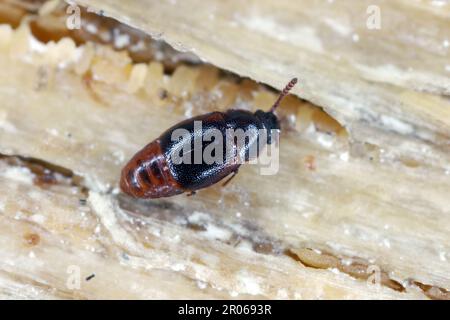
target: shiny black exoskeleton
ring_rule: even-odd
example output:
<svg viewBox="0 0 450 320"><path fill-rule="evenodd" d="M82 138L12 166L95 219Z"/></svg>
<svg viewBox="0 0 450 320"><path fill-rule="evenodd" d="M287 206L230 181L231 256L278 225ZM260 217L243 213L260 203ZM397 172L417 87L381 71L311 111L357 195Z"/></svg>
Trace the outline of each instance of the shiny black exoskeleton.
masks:
<svg viewBox="0 0 450 320"><path fill-rule="evenodd" d="M225 177L237 171L242 162L235 158L239 155L242 155L242 160L248 161L259 155L260 149L265 143L260 144L259 137L259 130L264 130L268 133L267 138L267 143L270 143L271 137L271 129L280 129L278 120L273 113L259 110L254 114L244 110L230 110L224 113L220 112L214 112L189 119L180 123L166 131L160 138L161 148L165 155L166 159L173 159L173 154L177 152L181 158L186 154L182 151L183 143L179 141L173 141L172 136L174 130L184 129L189 132L189 136L183 138L184 141L189 140L190 147L186 148L188 153L188 163L175 164L169 160L168 164L175 179L184 188L192 191L210 186L221 180ZM202 138L212 129L216 129L221 135L222 157L220 157L220 161L209 163L203 158L200 163L195 163L195 139ZM248 134L248 138L239 146L236 141L231 141L232 147L228 151L226 142L230 139L226 132L232 132L239 129ZM199 154L203 155L208 147L212 148L211 144L218 143L213 137L210 141L204 141L197 146L201 149ZM201 128L194 128L195 121L201 121L202 125ZM250 150L253 146L257 152L252 155Z"/></svg>

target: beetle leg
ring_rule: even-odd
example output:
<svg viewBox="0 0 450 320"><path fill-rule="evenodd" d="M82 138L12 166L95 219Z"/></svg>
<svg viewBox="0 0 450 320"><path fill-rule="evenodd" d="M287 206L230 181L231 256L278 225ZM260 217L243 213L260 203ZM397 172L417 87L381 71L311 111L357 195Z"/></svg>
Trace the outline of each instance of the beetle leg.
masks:
<svg viewBox="0 0 450 320"><path fill-rule="evenodd" d="M196 191L192 191L186 195L189 196L187 197L194 196L196 193Z"/></svg>
<svg viewBox="0 0 450 320"><path fill-rule="evenodd" d="M238 169L236 169L231 175L222 185L222 187L224 187L237 175L238 171Z"/></svg>

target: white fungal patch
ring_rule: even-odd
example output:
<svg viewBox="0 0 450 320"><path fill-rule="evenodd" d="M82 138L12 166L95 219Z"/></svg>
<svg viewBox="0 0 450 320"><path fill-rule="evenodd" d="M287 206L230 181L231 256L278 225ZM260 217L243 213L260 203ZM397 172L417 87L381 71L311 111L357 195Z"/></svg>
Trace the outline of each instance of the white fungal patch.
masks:
<svg viewBox="0 0 450 320"><path fill-rule="evenodd" d="M230 231L224 228L219 227L213 224L208 224L206 227L207 230L201 233L203 236L209 239L225 241L229 240L232 234Z"/></svg>
<svg viewBox="0 0 450 320"><path fill-rule="evenodd" d="M289 297L287 290L283 288L284 289L279 289L277 292L277 298L280 299L288 299Z"/></svg>
<svg viewBox="0 0 450 320"><path fill-rule="evenodd" d="M8 24L3 24L1 25L0 26L0 48L7 47L10 43L13 35L13 31L12 27Z"/></svg>
<svg viewBox="0 0 450 320"><path fill-rule="evenodd" d="M203 281L199 280L197 280L196 283L198 288L203 290L207 288L207 283Z"/></svg>
<svg viewBox="0 0 450 320"><path fill-rule="evenodd" d="M171 267L172 270L177 272L182 271L183 271L187 268L186 267L184 264L178 263L177 264L173 264Z"/></svg>
<svg viewBox="0 0 450 320"><path fill-rule="evenodd" d="M251 16L236 16L237 22L250 29L267 35L280 41L292 43L296 44L300 46L319 53L323 53L324 51L322 43L319 37L317 37L316 32L313 28L305 26L296 26L280 24L269 17L260 15L255 15Z"/></svg>
<svg viewBox="0 0 450 320"><path fill-rule="evenodd" d="M121 227L119 222L115 214L115 210L117 207L113 201L112 197L108 196L102 195L96 192L90 192L89 194L88 201L91 205L94 211L99 217L102 222L102 224L110 233L115 242L133 251L137 252L141 252L143 249L133 238L126 230Z"/></svg>
<svg viewBox="0 0 450 320"><path fill-rule="evenodd" d="M30 32L29 35L29 47L31 52L34 52L43 54L47 52L47 46L42 42L41 42L34 37Z"/></svg>
<svg viewBox="0 0 450 320"><path fill-rule="evenodd" d="M324 23L328 26L334 31L339 34L343 36L349 36L352 31L351 27L347 25L344 25L342 22L334 20L330 18L325 18L324 21Z"/></svg>
<svg viewBox="0 0 450 320"><path fill-rule="evenodd" d="M207 229L200 233L204 238L215 240L226 241L230 239L232 235L232 231L226 228L214 224L212 218L207 214L200 212L195 212L188 217L188 222L194 224L198 225L202 225Z"/></svg>
<svg viewBox="0 0 450 320"><path fill-rule="evenodd" d="M400 120L386 115L382 115L381 117L381 121L383 125L401 134L407 135L411 134L415 131L414 130L413 126Z"/></svg>
<svg viewBox="0 0 450 320"><path fill-rule="evenodd" d="M6 111L0 111L0 129L1 129L9 133L15 133L17 132L17 128L10 122L8 120L8 115Z"/></svg>
<svg viewBox="0 0 450 320"><path fill-rule="evenodd" d="M361 37L357 34L353 34L352 37L352 41L356 43L357 42L359 42L360 38Z"/></svg>
<svg viewBox="0 0 450 320"><path fill-rule="evenodd" d="M115 31L114 38L114 46L119 49L121 49L127 47L130 43L130 38L128 34L121 34L118 32L116 33Z"/></svg>
<svg viewBox="0 0 450 320"><path fill-rule="evenodd" d="M246 240L242 240L236 247L237 250L247 252L254 252L252 243L251 242Z"/></svg>
<svg viewBox="0 0 450 320"><path fill-rule="evenodd" d="M86 31L93 34L97 34L98 30L97 26L94 24L90 23L86 25L85 28Z"/></svg>
<svg viewBox="0 0 450 320"><path fill-rule="evenodd" d="M258 277L256 277L245 270L242 271L241 271L237 274L236 278L238 282L238 289L237 291L244 294L257 295L262 294L264 293L261 287L261 279Z"/></svg>
<svg viewBox="0 0 450 320"><path fill-rule="evenodd" d="M382 240L382 245L387 248L391 248L391 245L389 239L386 239L386 238Z"/></svg>
<svg viewBox="0 0 450 320"><path fill-rule="evenodd" d="M188 221L193 224L201 224L205 222L208 222L212 220L210 216L208 214L201 212L195 211L188 217Z"/></svg>
<svg viewBox="0 0 450 320"><path fill-rule="evenodd" d="M230 291L229 293L231 297L236 297L240 294L238 292L234 291Z"/></svg>
<svg viewBox="0 0 450 320"><path fill-rule="evenodd" d="M339 155L340 160L347 162L348 162L349 158L349 152L344 152Z"/></svg>
<svg viewBox="0 0 450 320"><path fill-rule="evenodd" d="M25 184L29 185L33 184L34 175L28 168L22 167L6 167L8 168L4 168L0 174L1 177L8 179Z"/></svg>
<svg viewBox="0 0 450 320"><path fill-rule="evenodd" d="M59 133L57 129L53 128L49 129L46 129L46 132L51 135L56 137L59 136Z"/></svg>
<svg viewBox="0 0 450 320"><path fill-rule="evenodd" d="M43 225L45 223L46 219L46 217L44 215L40 214L35 214L30 217L30 220L38 224Z"/></svg>
<svg viewBox="0 0 450 320"><path fill-rule="evenodd" d="M116 159L115 164L119 164L124 163L125 159L125 155L123 151L121 150L113 150L112 152L112 156Z"/></svg>
<svg viewBox="0 0 450 320"><path fill-rule="evenodd" d="M357 63L353 65L365 79L378 82L396 84L394 85L409 87L413 84L416 90L427 90L434 91L438 88L445 88L445 90L449 90L448 77L431 73L426 70L415 69L411 68L406 69L390 64L384 64L377 66L369 66ZM430 83L430 79L433 79L433 83Z"/></svg>
<svg viewBox="0 0 450 320"><path fill-rule="evenodd" d="M333 145L335 141L335 139L333 136L326 134L318 133L317 136L317 142L325 148L328 149L332 148Z"/></svg>

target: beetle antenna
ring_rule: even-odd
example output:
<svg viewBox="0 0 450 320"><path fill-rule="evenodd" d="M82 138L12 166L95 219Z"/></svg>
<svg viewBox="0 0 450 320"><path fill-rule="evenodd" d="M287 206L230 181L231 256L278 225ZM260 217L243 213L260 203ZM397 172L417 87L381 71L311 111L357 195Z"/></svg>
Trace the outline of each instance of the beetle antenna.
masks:
<svg viewBox="0 0 450 320"><path fill-rule="evenodd" d="M269 112L271 112L273 113L277 108L284 97L288 94L290 90L294 87L298 80L297 78L293 78L286 86L280 94L278 98L274 104L273 105Z"/></svg>

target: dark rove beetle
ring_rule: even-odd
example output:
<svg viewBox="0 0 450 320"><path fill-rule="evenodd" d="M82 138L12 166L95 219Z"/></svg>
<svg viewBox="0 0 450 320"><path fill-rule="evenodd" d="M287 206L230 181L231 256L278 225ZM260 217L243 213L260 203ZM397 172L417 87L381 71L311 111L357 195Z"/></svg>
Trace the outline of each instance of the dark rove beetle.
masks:
<svg viewBox="0 0 450 320"><path fill-rule="evenodd" d="M229 176L231 177L223 184L225 185L236 175L241 164L236 161L237 154L247 154L250 144L255 142L244 143L241 151L235 146L233 155L224 153L225 158L223 162L208 164L204 162L197 164L192 162L188 164L184 163L176 164L172 161L171 155L174 150L180 144L172 140L172 133L177 129L184 129L188 131L192 140L196 137L203 137L207 129L217 129L223 134L224 142L226 138L226 129L258 130L263 128L267 134L267 139L264 144L271 144L271 130L280 129L279 122L274 112L282 100L297 82L295 77L285 87L268 113L258 109L254 114L245 110L229 110L225 113L219 112L213 112L188 119L177 124L166 131L158 138L146 146L131 159L122 170L120 183L120 187L123 192L137 198L153 198L168 197L187 192L194 194L196 190L208 187ZM194 125L194 121L202 121L202 127L199 132ZM260 154L258 149L256 157ZM247 156L244 160L249 160Z"/></svg>

